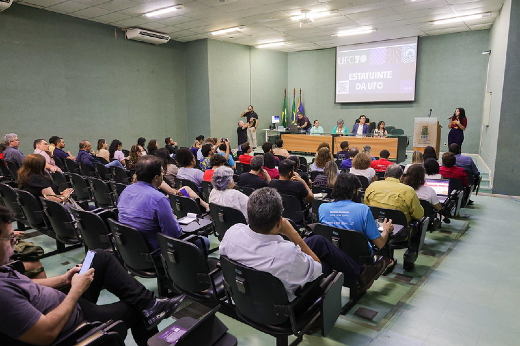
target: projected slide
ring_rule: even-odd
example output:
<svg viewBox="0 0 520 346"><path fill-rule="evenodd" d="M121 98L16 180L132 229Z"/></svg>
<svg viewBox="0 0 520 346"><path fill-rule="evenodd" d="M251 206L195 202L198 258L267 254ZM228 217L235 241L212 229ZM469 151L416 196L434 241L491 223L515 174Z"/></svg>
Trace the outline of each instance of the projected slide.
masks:
<svg viewBox="0 0 520 346"><path fill-rule="evenodd" d="M415 101L415 88L417 53L417 37L354 45L337 47L336 54L336 86L335 103L372 102Z"/></svg>

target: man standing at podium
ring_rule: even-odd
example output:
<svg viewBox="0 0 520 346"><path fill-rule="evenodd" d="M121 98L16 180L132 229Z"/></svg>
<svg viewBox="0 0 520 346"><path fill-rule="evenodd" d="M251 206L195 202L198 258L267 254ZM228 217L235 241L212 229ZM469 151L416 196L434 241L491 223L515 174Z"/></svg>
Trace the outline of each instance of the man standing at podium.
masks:
<svg viewBox="0 0 520 346"><path fill-rule="evenodd" d="M243 112L240 117L244 117L245 115L248 125L247 132L248 140L253 150L256 149L257 145L256 135L256 131L258 123L258 116L256 112L254 112L253 107L252 105L248 105L248 110Z"/></svg>

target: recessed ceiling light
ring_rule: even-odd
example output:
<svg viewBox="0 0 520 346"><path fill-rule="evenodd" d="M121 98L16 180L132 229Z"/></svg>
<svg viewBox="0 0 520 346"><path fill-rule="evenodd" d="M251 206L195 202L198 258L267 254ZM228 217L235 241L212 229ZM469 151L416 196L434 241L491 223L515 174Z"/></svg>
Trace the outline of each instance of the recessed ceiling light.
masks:
<svg viewBox="0 0 520 346"><path fill-rule="evenodd" d="M297 15L294 15L289 18L292 20L304 20L306 19L311 22L315 19L325 17L331 15L331 11L316 12L312 12L307 10L301 10L301 14Z"/></svg>
<svg viewBox="0 0 520 346"><path fill-rule="evenodd" d="M267 48L281 46L286 44L285 40L280 42L275 42L271 43L263 44L258 45L256 48Z"/></svg>
<svg viewBox="0 0 520 346"><path fill-rule="evenodd" d="M467 21L480 19L487 16L491 15L490 11L485 13L477 14L473 15L463 16L445 19L434 21L431 23L435 25L440 25L454 23Z"/></svg>
<svg viewBox="0 0 520 346"><path fill-rule="evenodd" d="M144 14L145 17L158 17L158 16L179 10L183 8L183 5L176 5L174 6L150 12Z"/></svg>
<svg viewBox="0 0 520 346"><path fill-rule="evenodd" d="M334 36L338 36L338 37L355 35L362 34L370 33L375 31L377 30L371 27L360 27L358 28L340 31L335 35L331 35Z"/></svg>
<svg viewBox="0 0 520 346"><path fill-rule="evenodd" d="M244 25L240 25L242 26L239 26L223 29L211 32L212 35L217 35L231 32L235 31L239 31L246 27Z"/></svg>

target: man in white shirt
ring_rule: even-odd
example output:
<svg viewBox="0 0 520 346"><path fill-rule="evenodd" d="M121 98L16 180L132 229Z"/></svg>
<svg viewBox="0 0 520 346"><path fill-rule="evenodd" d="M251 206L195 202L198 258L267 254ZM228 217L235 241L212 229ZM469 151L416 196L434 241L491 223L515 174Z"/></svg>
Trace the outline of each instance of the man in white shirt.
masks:
<svg viewBox="0 0 520 346"><path fill-rule="evenodd" d="M295 292L300 286L334 270L343 272L347 282L353 283L358 281L362 289L368 289L386 268L386 260L382 259L373 265L359 265L345 253L334 246L322 236L313 236L303 240L287 219L282 218L283 205L281 197L275 189L269 188L264 188L254 191L248 199L247 210L250 225L238 224L231 227L225 234L219 249L220 255L224 255L237 262L260 271L268 272L279 279L285 287L290 301L295 298ZM282 235L286 236L290 240L283 240Z"/></svg>
<svg viewBox="0 0 520 346"><path fill-rule="evenodd" d="M33 146L34 150L34 154L39 154L43 156L45 158L46 162L45 169L46 169L52 172L59 171L61 172L61 169L56 165L54 160L49 156L49 145L46 140L42 139L36 139L34 142Z"/></svg>

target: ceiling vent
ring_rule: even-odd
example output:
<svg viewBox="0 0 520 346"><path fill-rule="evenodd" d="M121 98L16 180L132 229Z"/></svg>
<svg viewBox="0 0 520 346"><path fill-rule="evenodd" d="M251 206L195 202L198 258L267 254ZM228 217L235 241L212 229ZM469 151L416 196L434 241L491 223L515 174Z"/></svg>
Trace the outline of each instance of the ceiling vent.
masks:
<svg viewBox="0 0 520 346"><path fill-rule="evenodd" d="M132 40L140 41L157 45L167 43L170 39L170 37L164 34L159 33L147 30L137 28L133 28L126 31L126 38Z"/></svg>
<svg viewBox="0 0 520 346"><path fill-rule="evenodd" d="M10 7L13 1L14 0L0 0L0 12Z"/></svg>

